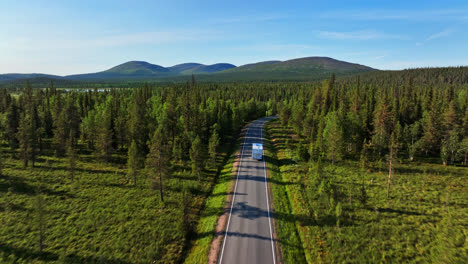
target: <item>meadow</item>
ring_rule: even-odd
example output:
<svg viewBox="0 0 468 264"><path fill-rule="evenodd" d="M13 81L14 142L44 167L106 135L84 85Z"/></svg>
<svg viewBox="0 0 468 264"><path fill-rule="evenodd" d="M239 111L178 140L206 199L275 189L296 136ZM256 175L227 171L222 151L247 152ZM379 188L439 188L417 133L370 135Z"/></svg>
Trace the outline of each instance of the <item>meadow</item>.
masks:
<svg viewBox="0 0 468 264"><path fill-rule="evenodd" d="M126 173L125 154L114 154L112 162L106 163L96 161L93 155L83 150L78 156L77 172L73 180L69 176L67 160L49 155L39 156L34 168L24 168L22 162L12 156L6 146L2 146L3 158L3 168L0 182L0 262L5 263L180 263L185 256L184 252L190 245L191 231L196 225L206 197L210 192L218 171L217 167L224 164L227 153L232 146L226 145L221 147L216 167L206 167L200 180L191 174L189 166L181 164L173 167L173 172L169 178L165 180L165 202L161 203L158 191L152 188L151 180L146 176L144 170L139 174L136 187Z"/></svg>
<svg viewBox="0 0 468 264"><path fill-rule="evenodd" d="M270 146L267 153L274 199L275 211L274 215L278 232L284 263L298 263L305 259L309 263L466 263L468 259L468 230L467 226L468 212L468 185L466 179L468 168L460 165L454 166L443 166L438 159L418 157L412 163L402 158L394 164L394 171L388 199L386 195L388 164L385 160L370 160L363 170L359 160L347 159L333 164L329 161L304 161L298 155L297 147L300 140L291 127L283 126L276 120L268 124L266 128Z"/></svg>

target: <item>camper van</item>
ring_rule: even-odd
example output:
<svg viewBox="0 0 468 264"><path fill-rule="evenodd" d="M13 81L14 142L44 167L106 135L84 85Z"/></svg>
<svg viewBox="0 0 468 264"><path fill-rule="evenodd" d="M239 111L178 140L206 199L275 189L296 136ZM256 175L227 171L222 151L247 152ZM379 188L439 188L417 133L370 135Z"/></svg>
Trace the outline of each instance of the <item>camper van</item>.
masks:
<svg viewBox="0 0 468 264"><path fill-rule="evenodd" d="M263 156L263 148L262 144L254 143L252 145L252 158L258 160L262 160Z"/></svg>

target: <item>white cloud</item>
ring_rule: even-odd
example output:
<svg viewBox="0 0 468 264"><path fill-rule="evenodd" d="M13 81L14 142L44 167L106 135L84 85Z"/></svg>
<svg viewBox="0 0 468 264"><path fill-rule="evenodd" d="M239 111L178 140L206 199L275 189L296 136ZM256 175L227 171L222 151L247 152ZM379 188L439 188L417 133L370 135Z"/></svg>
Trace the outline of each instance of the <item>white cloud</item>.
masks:
<svg viewBox="0 0 468 264"><path fill-rule="evenodd" d="M326 31L318 31L318 36L322 38L330 39L347 40L360 40L383 39L404 39L404 37L402 36L383 33L371 31L356 31L346 32Z"/></svg>
<svg viewBox="0 0 468 264"><path fill-rule="evenodd" d="M446 37L450 35L456 31L452 29L446 29L442 31L437 33L433 34L426 39L426 41L428 41L440 38Z"/></svg>
<svg viewBox="0 0 468 264"><path fill-rule="evenodd" d="M446 9L424 10L383 10L379 9L369 10L350 10L333 12L329 12L321 14L321 18L337 19L368 20L400 20L423 21L446 20L451 20L464 21L467 17L468 9L462 9Z"/></svg>
<svg viewBox="0 0 468 264"><path fill-rule="evenodd" d="M253 15L234 16L232 17L222 18L214 20L215 23L231 24L244 23L257 22L261 22L274 21L289 18L289 16L282 14L251 14Z"/></svg>

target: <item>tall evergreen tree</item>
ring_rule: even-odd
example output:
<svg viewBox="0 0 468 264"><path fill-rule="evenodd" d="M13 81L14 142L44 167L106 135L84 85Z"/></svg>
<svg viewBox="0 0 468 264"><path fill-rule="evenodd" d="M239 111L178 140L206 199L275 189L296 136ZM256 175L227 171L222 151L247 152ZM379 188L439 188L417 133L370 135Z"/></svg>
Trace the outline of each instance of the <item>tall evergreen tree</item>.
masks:
<svg viewBox="0 0 468 264"><path fill-rule="evenodd" d="M192 174L198 177L199 181L202 168L202 143L199 137L200 136L197 136L192 143L192 145L190 151L190 156L192 167Z"/></svg>
<svg viewBox="0 0 468 264"><path fill-rule="evenodd" d="M106 163L110 160L110 156L112 151L112 138L111 117L111 113L109 107L105 106L99 111L98 119L100 122L98 123L97 134L96 149L98 154Z"/></svg>
<svg viewBox="0 0 468 264"><path fill-rule="evenodd" d="M327 157L331 160L333 165L337 160L341 160L343 153L343 131L338 119L337 113L333 111L328 113L326 119L326 123L325 128L323 132L323 136L325 144L327 148Z"/></svg>
<svg viewBox="0 0 468 264"><path fill-rule="evenodd" d="M34 166L36 151L36 129L34 120L32 114L28 111L24 113L24 114L20 121L20 123L17 134L17 137L20 144L20 151L24 166L27 168L29 161L32 161L32 165Z"/></svg>
<svg viewBox="0 0 468 264"><path fill-rule="evenodd" d="M155 186L156 178L159 182L159 189L161 202L164 202L163 187L163 178L165 178L169 175L170 163L170 159L169 146L167 141L166 132L163 130L166 128L159 127L155 132L152 137L149 149L150 149L146 161L146 167L149 171L149 172L153 177L153 186Z"/></svg>
<svg viewBox="0 0 468 264"><path fill-rule="evenodd" d="M374 127L374 131L372 139L373 144L375 145L380 156L388 144L391 133L391 128L393 123L393 119L388 100L385 94L380 101L375 111L374 116L373 125Z"/></svg>
<svg viewBox="0 0 468 264"><path fill-rule="evenodd" d="M128 159L127 164L128 176L132 178L133 180L134 185L136 186L137 177L138 173L139 165L141 163L138 159L140 158L137 152L137 147L135 141L132 141L132 142L128 150Z"/></svg>
<svg viewBox="0 0 468 264"><path fill-rule="evenodd" d="M134 100L131 106L129 116L128 123L129 141L135 141L137 148L137 152L140 157L139 160L143 160L147 152L148 130L146 112L146 102L145 97L144 90L140 88L135 90Z"/></svg>
<svg viewBox="0 0 468 264"><path fill-rule="evenodd" d="M217 152L217 148L219 144L219 138L218 133L216 129L213 129L213 131L209 141L208 151L211 159L211 165L214 166L215 166L216 162Z"/></svg>
<svg viewBox="0 0 468 264"><path fill-rule="evenodd" d="M57 113L58 115L54 124L53 134L54 134L53 138L53 142L55 147L56 155L61 157L64 153L66 149L66 140L69 134L69 130L67 126L66 114L64 110L63 112Z"/></svg>
<svg viewBox="0 0 468 264"><path fill-rule="evenodd" d="M7 114L7 116L6 137L9 144L11 150L17 149L19 142L17 138L17 134L20 120L19 112L18 108L16 104L16 100L13 100L9 107Z"/></svg>

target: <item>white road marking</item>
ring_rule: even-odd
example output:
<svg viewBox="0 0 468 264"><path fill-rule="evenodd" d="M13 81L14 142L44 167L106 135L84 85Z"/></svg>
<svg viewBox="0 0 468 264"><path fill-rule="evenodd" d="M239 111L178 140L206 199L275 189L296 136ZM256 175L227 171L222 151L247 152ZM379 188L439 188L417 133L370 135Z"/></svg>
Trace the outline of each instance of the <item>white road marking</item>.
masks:
<svg viewBox="0 0 468 264"><path fill-rule="evenodd" d="M268 190L267 183L266 167L265 160L265 156L263 155L264 174L265 178L265 186L266 192L267 206L269 223L270 235L272 249L273 259L273 263L276 264L276 260L274 247L274 243L272 235L272 229L270 213L269 204ZM263 126L265 122L262 124L261 133L262 145L264 145L263 142Z"/></svg>
<svg viewBox="0 0 468 264"><path fill-rule="evenodd" d="M246 143L247 137L246 137L249 131L251 125L249 125L249 126L246 133L243 145L241 152L241 156L236 178L236 182L233 197L231 202L231 206L228 221L226 229L225 234L224 240L219 263L221 264L222 263L224 250L227 238L228 231L230 223L232 212L236 194L238 179L239 174L241 169L243 154Z"/></svg>

